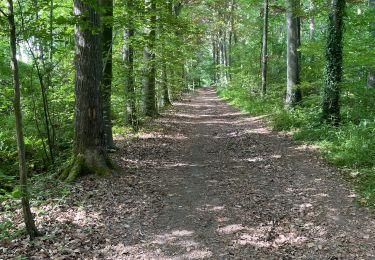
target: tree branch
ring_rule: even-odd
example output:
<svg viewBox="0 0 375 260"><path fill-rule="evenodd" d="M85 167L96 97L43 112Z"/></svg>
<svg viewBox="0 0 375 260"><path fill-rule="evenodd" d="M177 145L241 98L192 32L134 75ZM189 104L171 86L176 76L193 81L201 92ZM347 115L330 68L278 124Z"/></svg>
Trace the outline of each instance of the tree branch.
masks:
<svg viewBox="0 0 375 260"><path fill-rule="evenodd" d="M7 15L0 7L0 13L4 15L5 17L9 17L8 13Z"/></svg>

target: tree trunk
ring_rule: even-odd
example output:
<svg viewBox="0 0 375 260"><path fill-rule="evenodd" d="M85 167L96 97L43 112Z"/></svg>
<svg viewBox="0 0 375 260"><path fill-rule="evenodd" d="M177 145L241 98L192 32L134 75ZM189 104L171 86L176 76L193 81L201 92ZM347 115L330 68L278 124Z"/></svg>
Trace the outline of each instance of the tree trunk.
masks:
<svg viewBox="0 0 375 260"><path fill-rule="evenodd" d="M188 89L188 83L186 79L186 75L185 60L180 61L180 65L179 63L180 69L180 73L182 84L182 88L184 89ZM182 1L177 1L173 4L173 8L172 12L176 20L177 20L180 15L182 11L183 6ZM180 28L178 28L175 30L175 34L180 41L183 42L183 37L182 32ZM177 52L178 57L184 56L182 54L182 50L178 50L178 54Z"/></svg>
<svg viewBox="0 0 375 260"><path fill-rule="evenodd" d="M134 31L133 14L134 4L133 0L127 0L128 18L128 23L125 30L124 35L125 39L124 50L125 74L126 74L125 86L126 100L126 120L128 124L132 125L133 129L137 131L138 125L136 103L135 82L134 73L134 50L132 40L134 36Z"/></svg>
<svg viewBox="0 0 375 260"><path fill-rule="evenodd" d="M220 83L221 78L220 69L220 42L219 44L220 40L218 39L220 39L217 33L216 33L215 37L216 51L216 73L217 83Z"/></svg>
<svg viewBox="0 0 375 260"><path fill-rule="evenodd" d="M48 95L48 89L51 84L51 77L52 63L47 68L46 64L46 60L45 51L46 47L42 44L40 39L36 39L36 44L30 43L30 39L26 39L26 43L33 60L33 65L36 69L37 74L40 86L43 106L44 126L49 152L50 159L52 164L54 164L54 154L55 138L54 140L55 133L50 114ZM22 29L27 30L25 23L24 14L20 4L20 10ZM39 5L37 0L34 0L33 3L37 11L39 6ZM39 14L36 10L34 19L39 21ZM37 29L38 32L43 29L41 25ZM50 49L50 56L52 61L52 49ZM51 40L50 44L53 44L52 40L53 38L51 34ZM51 25L49 29L51 32ZM51 17L51 10L50 15ZM49 8L52 9L52 7Z"/></svg>
<svg viewBox="0 0 375 260"><path fill-rule="evenodd" d="M314 16L310 16L309 19L309 40L312 42L316 41L315 40L315 35L316 27L315 18ZM308 58L308 62L311 64L314 64L315 60L315 55L313 54ZM315 9L314 0L310 0L310 10L313 14L313 12Z"/></svg>
<svg viewBox="0 0 375 260"><path fill-rule="evenodd" d="M75 68L76 72L75 79L75 95L76 99L75 110L75 132L73 158L71 166L62 174L61 178L69 182L73 181L82 174L97 174L101 175L106 174L109 170L110 163L107 155L104 134L104 130L100 100L100 87L102 76L102 55L100 27L100 13L94 10L98 9L99 0L94 1L92 5L88 5L86 1L80 0L74 0L74 13L79 19L75 26L76 48ZM89 23L92 28L86 28Z"/></svg>
<svg viewBox="0 0 375 260"><path fill-rule="evenodd" d="M267 58L267 53L268 47L267 49L268 39L268 10L269 12L268 0L264 0L264 8L263 27L262 47L262 95L265 95L267 90L267 62L268 56Z"/></svg>
<svg viewBox="0 0 375 260"><path fill-rule="evenodd" d="M228 30L224 29L223 36L223 40L224 58L224 67L225 83L227 84L229 81L229 71L228 73L229 62L228 46L227 31Z"/></svg>
<svg viewBox="0 0 375 260"><path fill-rule="evenodd" d="M8 17L10 37L11 55L11 65L13 77L14 95L14 108L16 124L17 147L19 163L20 180L21 198L22 207L24 220L27 232L31 239L39 235L40 235L36 227L30 208L29 195L27 183L27 171L24 140L23 129L22 116L20 94L20 86L19 71L17 57L16 29L13 6L13 0L8 0L8 8L9 12Z"/></svg>
<svg viewBox="0 0 375 260"><path fill-rule="evenodd" d="M222 29L220 29L219 32L219 37L218 41L219 41L220 60L219 65L220 63L220 80L222 84L224 80L225 84L226 83L225 72L225 49L224 38L224 34Z"/></svg>
<svg viewBox="0 0 375 260"><path fill-rule="evenodd" d="M144 107L144 114L147 116L153 117L157 115L156 98L156 76L155 51L156 32L155 28L156 24L156 15L155 13L156 9L156 5L155 0L145 0L146 11L146 15L151 14L148 24L145 29L146 35L146 45L144 48L144 61L145 63L143 71L143 85L144 95L143 99Z"/></svg>
<svg viewBox="0 0 375 260"><path fill-rule="evenodd" d="M368 86L371 87L375 87L375 64L372 64L370 68L369 67L368 80ZM369 0L369 6L371 14L374 19L375 16L375 0ZM375 41L375 21L371 21L373 22L370 22L370 33L372 37L373 41ZM372 44L372 48L374 48L374 44Z"/></svg>
<svg viewBox="0 0 375 260"><path fill-rule="evenodd" d="M173 6L173 11L175 16L178 17L180 14L183 6L181 1L176 2Z"/></svg>
<svg viewBox="0 0 375 260"><path fill-rule="evenodd" d="M213 66L213 80L216 85L217 81L217 65L216 61L217 61L216 55L217 53L216 48L217 50L215 38L214 34L212 34L212 50Z"/></svg>
<svg viewBox="0 0 375 260"><path fill-rule="evenodd" d="M113 49L112 45L113 31L113 0L100 0L101 5L104 9L103 16L104 16L102 30L103 54L103 76L100 91L100 95L102 106L103 119L105 140L108 148L114 148L115 146L113 139L112 126L111 98L112 78L112 55Z"/></svg>
<svg viewBox="0 0 375 260"><path fill-rule="evenodd" d="M340 121L340 84L342 80L343 46L343 33L345 5L345 0L333 0L332 3L331 12L329 16L329 22L328 35L326 49L326 53L325 82L322 93L322 117L324 121L337 125Z"/></svg>
<svg viewBox="0 0 375 260"><path fill-rule="evenodd" d="M230 24L229 43L229 60L228 62L230 67L234 66L233 65L233 44L236 42L234 41L235 35L235 16L234 18L235 10L235 0L231 0L230 7ZM231 74L230 72L230 76L231 78Z"/></svg>
<svg viewBox="0 0 375 260"><path fill-rule="evenodd" d="M170 106L171 104L170 98L169 97L168 82L167 65L166 60L163 60L162 69L162 82L163 100L163 106Z"/></svg>
<svg viewBox="0 0 375 260"><path fill-rule="evenodd" d="M169 50L166 48L167 42L164 42L163 45L162 49L161 66L161 74L162 72L161 79L161 92L162 90L160 101L161 99L161 105L165 107L171 105L171 103L169 95L169 91L168 66L167 67L168 56ZM173 6L172 1L168 0L166 0L162 8L164 9L164 15L169 18L174 14L172 14ZM159 25L159 31L162 32L166 29L166 26L162 21Z"/></svg>
<svg viewBox="0 0 375 260"><path fill-rule="evenodd" d="M299 0L287 0L286 3L287 10L286 14L287 32L287 87L285 104L285 108L288 109L292 107L298 103L301 99L301 92L299 86L299 71L300 73L299 64L299 55L298 51L299 43L299 23L297 13L300 5Z"/></svg>
<svg viewBox="0 0 375 260"><path fill-rule="evenodd" d="M315 37L315 18L316 17L312 16L309 19L309 37L311 41L314 41ZM310 9L312 12L315 8L313 0L311 0L310 3Z"/></svg>

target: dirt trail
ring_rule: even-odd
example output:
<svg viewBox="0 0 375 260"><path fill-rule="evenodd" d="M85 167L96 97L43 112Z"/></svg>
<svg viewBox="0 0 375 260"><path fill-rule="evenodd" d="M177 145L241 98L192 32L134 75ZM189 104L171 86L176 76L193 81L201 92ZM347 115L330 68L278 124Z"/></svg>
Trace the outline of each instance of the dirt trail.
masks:
<svg viewBox="0 0 375 260"><path fill-rule="evenodd" d="M77 195L70 198L69 205L52 210L47 217L39 218L40 222L50 220L52 227L65 222L55 219L64 215L70 220L69 230L64 226L64 234L57 234L55 239L62 239L66 258L129 259L375 259L375 222L367 209L359 208L353 201L353 194L334 169L326 165L311 151L292 143L289 139L267 129L261 119L245 115L219 99L213 89L207 88L188 96L152 123L152 131L128 140L118 141L121 151L117 158L124 170L104 181L89 177L82 180L73 187ZM54 245L44 245L53 250L47 256L62 255L60 251L53 251ZM34 256L41 253L33 251Z"/></svg>
<svg viewBox="0 0 375 260"><path fill-rule="evenodd" d="M173 110L157 120L155 124L160 126L163 133L146 139L154 141L155 150L146 148L141 161L136 163L140 171L151 171L155 178L149 180L141 178L143 182L152 181L151 185L163 193L161 209L147 226L142 227L143 241L129 247L128 258L194 259L199 258L222 259L252 259L289 258L326 259L375 258L374 221L366 210L355 206L350 192L333 169L325 165L312 153L277 134L269 131L261 120L241 113L220 100L213 89L203 89L175 106ZM154 169L147 167L147 163L153 164ZM134 149L140 149L135 143ZM124 156L129 158L129 152Z"/></svg>

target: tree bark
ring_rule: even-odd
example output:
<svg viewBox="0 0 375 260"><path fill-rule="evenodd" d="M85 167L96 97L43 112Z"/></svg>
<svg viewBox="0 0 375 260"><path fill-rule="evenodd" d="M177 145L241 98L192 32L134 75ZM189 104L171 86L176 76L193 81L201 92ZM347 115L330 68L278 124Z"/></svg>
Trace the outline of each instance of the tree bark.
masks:
<svg viewBox="0 0 375 260"><path fill-rule="evenodd" d="M337 125L340 121L340 84L342 80L343 46L343 30L344 24L345 0L333 0L329 17L329 24L326 51L325 82L322 93L322 117L324 121Z"/></svg>
<svg viewBox="0 0 375 260"><path fill-rule="evenodd" d="M368 86L371 87L375 87L375 64L371 64L368 75ZM375 17L375 0L369 0L369 6L372 17ZM374 42L375 40L375 21L371 21L373 22L370 22L370 33L373 40ZM372 44L372 48L374 48L374 44Z"/></svg>
<svg viewBox="0 0 375 260"><path fill-rule="evenodd" d="M314 41L315 37L315 17L313 16L312 15L309 19L309 37L311 41ZM313 11L315 8L313 0L310 0L310 11Z"/></svg>
<svg viewBox="0 0 375 260"><path fill-rule="evenodd" d="M163 60L162 63L162 80L163 102L163 106L169 106L172 104L169 97L168 81L168 77L167 66L166 60Z"/></svg>
<svg viewBox="0 0 375 260"><path fill-rule="evenodd" d="M180 67L180 72L179 72L181 79L181 83L183 87L183 89L188 89L188 83L186 77L186 71L185 64L185 60L182 60L179 65ZM177 1L173 4L172 8L172 12L176 20L177 20L180 15L182 11L183 6L182 1ZM175 34L180 41L183 42L183 36L182 32L180 28L178 28L175 30ZM181 52L183 51L179 49L177 54L179 58L180 57L183 56Z"/></svg>
<svg viewBox="0 0 375 260"><path fill-rule="evenodd" d="M27 232L31 239L39 235L40 235L36 227L32 213L30 208L29 195L27 181L27 171L24 140L23 129L22 116L20 94L20 84L18 63L17 56L16 28L16 26L14 17L13 0L8 0L8 12L9 10L8 19L10 36L11 58L11 64L13 80L14 92L14 103L13 101L15 116L16 126L17 146L19 165L20 178L21 200L24 220Z"/></svg>
<svg viewBox="0 0 375 260"><path fill-rule="evenodd" d="M264 0L264 7L263 28L262 47L262 95L265 95L267 90L267 62L268 56L267 58L268 52L267 54L268 47L267 49L268 41L268 13L269 11L268 0Z"/></svg>
<svg viewBox="0 0 375 260"><path fill-rule="evenodd" d="M45 51L46 47L41 43L40 39L37 39L35 44L30 43L30 39L26 39L26 43L31 54L33 61L33 65L36 69L37 74L40 86L43 106L44 126L49 152L50 159L52 164L54 164L54 157L55 135L55 130L51 118L49 106L48 91L51 84L51 76L52 64L46 65L46 58ZM24 14L21 7L20 12L22 28L24 30L28 30L25 23ZM38 10L39 5L37 0L33 0L34 9ZM34 20L39 20L39 14L36 10ZM52 61L52 48L50 51L50 57ZM41 25L37 30L42 30ZM52 39L52 35L50 44L53 44ZM51 30L51 27L48 29ZM50 13L51 16L51 10Z"/></svg>
<svg viewBox="0 0 375 260"><path fill-rule="evenodd" d="M143 99L144 107L144 114L147 116L153 117L157 115L156 96L156 73L155 54L156 28L156 13L155 15L156 8L156 4L155 0L146 0L145 3L146 10L146 14L152 15L151 16L145 29L146 37L146 45L144 48L144 61L145 63L143 71L143 85L144 95Z"/></svg>
<svg viewBox="0 0 375 260"><path fill-rule="evenodd" d="M231 0L230 7L230 24L229 43L229 66L232 67L233 65L233 45L235 42L235 34L236 36L235 29L235 7L236 3L235 0Z"/></svg>
<svg viewBox="0 0 375 260"><path fill-rule="evenodd" d="M286 14L287 32L287 87L285 104L285 108L288 109L292 107L298 103L301 99L301 92L299 86L299 75L300 69L298 48L299 46L299 24L297 11L298 11L300 5L299 0L287 0L286 3L287 10Z"/></svg>
<svg viewBox="0 0 375 260"><path fill-rule="evenodd" d="M220 68L220 42L219 38L218 33L215 33L215 37L216 53L216 73L217 83L219 83L221 79Z"/></svg>
<svg viewBox="0 0 375 260"><path fill-rule="evenodd" d="M225 51L225 45L224 41L225 39L223 29L220 29L219 32L219 40L218 38L219 45L219 49L220 57L219 55L220 60L219 65L220 63L220 79L221 83L226 83L225 66L225 56L226 58Z"/></svg>
<svg viewBox="0 0 375 260"><path fill-rule="evenodd" d="M127 14L128 22L125 29L124 34L125 41L124 46L124 53L125 71L126 77L125 82L126 104L126 122L131 125L134 130L138 130L138 124L136 104L135 80L134 75L134 50L132 40L134 36L135 32L133 18L134 4L134 0L127 0L127 10L128 10Z"/></svg>
<svg viewBox="0 0 375 260"><path fill-rule="evenodd" d="M216 57L217 53L216 48L217 50L216 43L214 33L213 33L211 37L212 37L212 50L213 66L213 80L216 85L217 81L217 62L216 64L217 59Z"/></svg>
<svg viewBox="0 0 375 260"><path fill-rule="evenodd" d="M229 65L229 61L228 44L229 43L227 35L227 31L228 30L224 29L223 34L223 39L224 61L224 67L225 83L227 84L229 81L229 73L228 69Z"/></svg>
<svg viewBox="0 0 375 260"><path fill-rule="evenodd" d="M76 99L75 110L75 120L74 124L75 128L74 146L73 157L70 167L62 174L61 178L69 182L73 181L81 175L88 174L93 174L104 175L109 171L110 163L107 155L104 134L104 128L100 100L100 86L102 78L102 37L100 31L100 14L96 10L100 0L92 1L90 5L86 1L80 0L74 0L74 14L79 18L75 27L76 47L75 68L76 72L75 77L75 95ZM88 24L91 27L87 28Z"/></svg>
<svg viewBox="0 0 375 260"><path fill-rule="evenodd" d="M102 28L103 55L103 76L100 89L100 95L102 107L104 130L104 134L106 145L110 149L116 147L113 140L112 125L111 96L112 88L112 72L113 34L113 0L100 0L101 6L104 10L103 16L104 16Z"/></svg>

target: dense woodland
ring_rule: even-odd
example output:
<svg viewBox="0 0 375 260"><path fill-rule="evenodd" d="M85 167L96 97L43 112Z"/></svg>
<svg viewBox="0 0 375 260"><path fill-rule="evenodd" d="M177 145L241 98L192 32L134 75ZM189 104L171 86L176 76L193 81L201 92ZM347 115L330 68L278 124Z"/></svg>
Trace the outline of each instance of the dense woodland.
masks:
<svg viewBox="0 0 375 260"><path fill-rule="evenodd" d="M264 115L274 129L289 132L297 140L316 145L328 161L339 166L355 177L353 183L362 196L361 203L370 206L375 206L374 136L375 126L375 0L302 0L203 0L199 1L187 0L88 0L61 1L51 0L3 0L0 5L0 195L3 201L22 198L23 210L28 234L32 237L40 234L34 224L29 206L34 191L33 184L51 176L61 181L73 182L79 175L90 174L106 175L117 169L116 162L110 160L109 154L117 152L116 136L139 131L152 118L181 98L184 93L206 86L215 86L220 96L253 115ZM0 230L7 228L0 222ZM27 175L31 182L27 186Z"/></svg>

